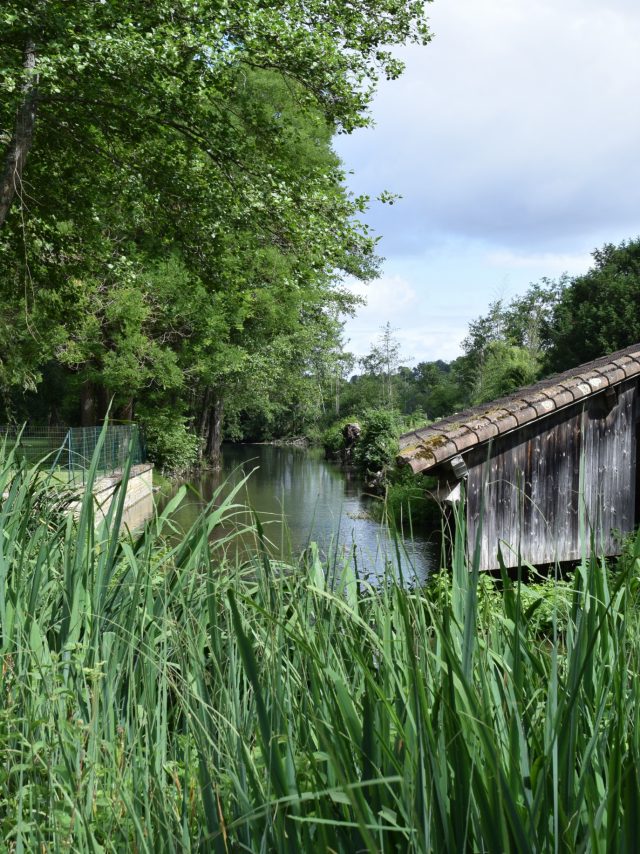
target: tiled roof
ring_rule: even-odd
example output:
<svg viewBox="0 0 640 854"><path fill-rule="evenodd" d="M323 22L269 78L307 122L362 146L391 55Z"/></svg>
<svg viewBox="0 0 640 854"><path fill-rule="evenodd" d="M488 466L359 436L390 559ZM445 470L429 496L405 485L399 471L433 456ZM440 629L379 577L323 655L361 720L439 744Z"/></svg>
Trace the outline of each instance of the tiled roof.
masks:
<svg viewBox="0 0 640 854"><path fill-rule="evenodd" d="M400 452L396 461L401 465L410 465L414 472L425 471L495 437L514 430L633 377L640 376L640 343L618 352L582 365L519 390L509 396L474 407L430 425L404 434L400 439Z"/></svg>

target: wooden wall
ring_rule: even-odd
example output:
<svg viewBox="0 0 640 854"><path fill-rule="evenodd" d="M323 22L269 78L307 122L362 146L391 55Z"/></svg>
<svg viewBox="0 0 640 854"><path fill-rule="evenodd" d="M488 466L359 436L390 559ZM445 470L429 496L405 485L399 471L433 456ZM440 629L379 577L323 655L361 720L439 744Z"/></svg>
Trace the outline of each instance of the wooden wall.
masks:
<svg viewBox="0 0 640 854"><path fill-rule="evenodd" d="M636 425L640 416L638 380L617 387L617 403L607 405L604 394L597 395L494 440L492 444L472 449L464 457L469 470L467 485L468 503L469 548L472 553L477 538L482 504L484 508L481 538L481 569L497 569L497 547L500 540L506 566L517 566L519 548L524 561L537 565L580 558L586 537L580 535L580 493L584 496L583 518L594 533L599 553L619 554L620 535L632 531L636 523Z"/></svg>

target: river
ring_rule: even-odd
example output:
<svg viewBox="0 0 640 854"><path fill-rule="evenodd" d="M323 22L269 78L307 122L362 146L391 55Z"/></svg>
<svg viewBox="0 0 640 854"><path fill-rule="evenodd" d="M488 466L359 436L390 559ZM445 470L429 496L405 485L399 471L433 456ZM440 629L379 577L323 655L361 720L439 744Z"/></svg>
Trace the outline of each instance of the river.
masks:
<svg viewBox="0 0 640 854"><path fill-rule="evenodd" d="M253 509L264 526L274 558L286 560L297 557L312 542L316 542L323 558L341 559L348 554L360 578L373 581L384 573L388 561L397 571L398 555L405 580L421 584L438 564L440 549L438 538L418 535L400 540L398 549L388 530L371 516L372 503L377 500L363 495L361 483L337 464L325 461L319 449L307 450L291 446L227 444L223 450L223 469L218 473L205 473L188 481L193 488L172 516L180 530L188 529L222 482L226 482L225 490L248 474L249 478L237 498ZM249 543L239 537L238 548L255 546L253 537ZM161 508L171 495L165 495L158 501Z"/></svg>

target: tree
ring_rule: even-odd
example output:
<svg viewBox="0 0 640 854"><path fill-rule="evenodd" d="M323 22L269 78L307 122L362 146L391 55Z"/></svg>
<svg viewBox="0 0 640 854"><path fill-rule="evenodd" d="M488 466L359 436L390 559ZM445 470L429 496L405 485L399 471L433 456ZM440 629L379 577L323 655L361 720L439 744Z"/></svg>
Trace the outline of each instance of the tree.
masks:
<svg viewBox="0 0 640 854"><path fill-rule="evenodd" d="M593 252L594 266L586 274L572 278L562 290L554 315L551 333L551 345L546 366L552 370L560 371L637 343L640 339L640 238L622 242L619 246L607 244Z"/></svg>
<svg viewBox="0 0 640 854"><path fill-rule="evenodd" d="M537 359L550 345L551 327L553 323L554 312L567 281L567 277L563 276L557 281L544 278L540 283L532 283L523 295L514 297L507 304L503 298L490 303L487 313L469 324L469 331L463 342L463 349L472 362L481 364L492 344L496 342L505 342L527 350Z"/></svg>
<svg viewBox="0 0 640 854"><path fill-rule="evenodd" d="M483 402L508 393L520 386L534 382L542 372L545 356L550 346L556 308L566 285L566 277L562 277L557 282L547 279L529 286L524 295L515 297L508 303L501 299L490 304L487 314L470 323L468 334L462 343L465 353L459 364L459 372L466 396L473 402Z"/></svg>
<svg viewBox="0 0 640 854"><path fill-rule="evenodd" d="M557 281L545 277L538 283L531 283L524 294L511 300L504 312L504 339L517 346L526 349L534 359L541 359L551 345L551 334L556 308L569 279L564 273Z"/></svg>
<svg viewBox="0 0 640 854"><path fill-rule="evenodd" d="M461 409L468 402L459 372L460 359L450 363L439 360L419 363L406 375L406 388L402 411L409 414L417 410L422 411L428 419L432 420L441 418Z"/></svg>
<svg viewBox="0 0 640 854"><path fill-rule="evenodd" d="M376 343L372 345L368 354L360 359L360 363L365 373L376 379L379 385L381 405L392 409L394 405L394 378L398 370L400 362L400 345L394 334L397 330L393 329L388 321L381 329L381 333Z"/></svg>
<svg viewBox="0 0 640 854"><path fill-rule="evenodd" d="M494 341L489 346L485 355L485 359L477 375L476 385L471 402L477 404L487 402L507 395L522 387L535 382L539 375L540 365L533 353L529 349L511 344L504 341Z"/></svg>
<svg viewBox="0 0 640 854"><path fill-rule="evenodd" d="M45 372L67 371L68 387L82 397L83 420L99 422L112 395L119 417L173 412L203 435L207 456L217 459L225 410L237 414L261 404L265 413L286 412L286 404L275 404L279 390L301 396L298 412L307 411L322 359L330 359L337 312L350 310L352 303L339 284L341 271L365 277L374 273L373 240L358 220L366 201L348 196L342 167L331 148L332 135L369 123L368 105L378 75L397 76L402 67L385 46L428 39L422 2L336 2L328 15L324 4L229 2L222 7L207 0L147 3L136 0L75 4L55 0L7 1L0 11L0 163L0 306L8 328L0 328L0 375L7 408L17 412Z"/></svg>
<svg viewBox="0 0 640 854"><path fill-rule="evenodd" d="M223 5L207 0L111 0L107 2L68 3L64 0L5 0L0 11L0 80L4 96L0 113L5 148L0 179L0 229L4 226L15 197L24 211L25 190L30 182L27 165L29 158L51 134L58 134L65 157L108 157L120 145L140 147L161 137L167 142L167 152L153 166L174 175L176 149L199 149L217 168L220 177L250 198L250 186L238 184L232 168L243 161L248 149L242 142L254 120L259 120L263 137L248 134L262 146L271 146L282 131L276 114L265 124L260 116L238 115L232 107L242 95L246 72L274 71L291 84L301 110L319 110L333 128L349 131L368 122L367 108L378 74L396 77L403 67L387 47L408 41L428 41L423 2L385 0L333 3L329 14L321 1L258 3L253 0L231 0ZM120 163L123 183L136 176L140 161L127 158ZM252 180L264 186L272 177L268 171L251 173Z"/></svg>

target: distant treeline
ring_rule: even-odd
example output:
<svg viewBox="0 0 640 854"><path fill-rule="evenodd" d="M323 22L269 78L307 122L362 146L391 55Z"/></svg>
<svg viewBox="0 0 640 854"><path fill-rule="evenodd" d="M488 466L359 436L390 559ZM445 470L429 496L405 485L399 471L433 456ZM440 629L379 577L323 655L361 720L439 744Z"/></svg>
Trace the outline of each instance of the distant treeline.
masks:
<svg viewBox="0 0 640 854"><path fill-rule="evenodd" d="M451 362L439 360L419 363L410 367L402 365L398 346L388 325L367 357L361 361L361 372L353 376L340 393L343 411L363 411L367 406L379 405L398 409L404 416L423 412L425 420L437 419L472 405L488 401L507 394L544 376L564 370L640 341L640 238L615 245L608 244L593 253L594 264L587 273L576 277L563 276L557 280L546 279L531 285L523 295L507 301L500 299L493 302L485 315L472 322L463 343L464 354Z"/></svg>

